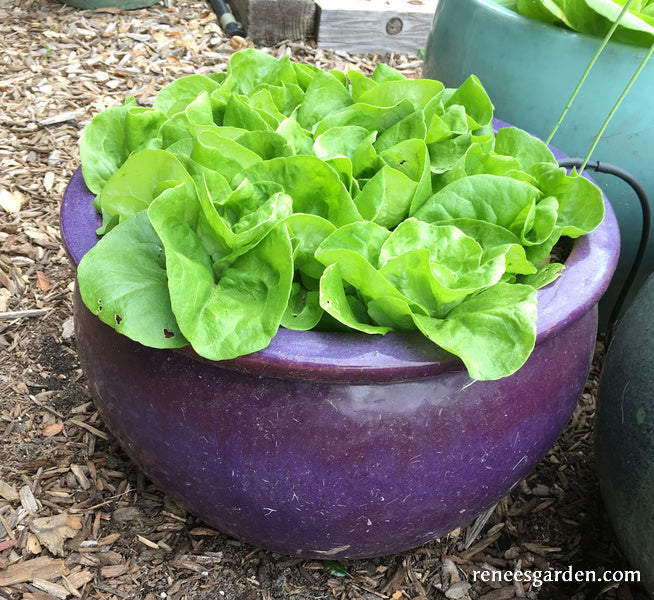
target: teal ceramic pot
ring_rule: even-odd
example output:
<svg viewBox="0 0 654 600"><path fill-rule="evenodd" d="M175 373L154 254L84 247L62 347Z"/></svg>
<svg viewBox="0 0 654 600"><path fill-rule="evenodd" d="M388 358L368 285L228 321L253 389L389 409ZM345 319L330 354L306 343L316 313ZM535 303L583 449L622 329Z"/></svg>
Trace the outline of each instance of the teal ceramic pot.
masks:
<svg viewBox="0 0 654 600"><path fill-rule="evenodd" d="M595 449L599 479L605 505L621 547L634 568L640 570L642 580L650 594L654 597L654 370L652 366L654 359L654 274L645 283L624 315L608 351L600 383L596 427Z"/></svg>
<svg viewBox="0 0 654 600"><path fill-rule="evenodd" d="M479 77L494 103L496 116L543 138L547 138L591 58L601 43L601 39L573 32L524 17L489 0L439 0L425 51L424 76L440 80L448 87L457 87L472 73ZM570 156L585 156L602 123L647 52L645 48L610 41L596 64L552 143ZM654 196L654 170L652 166L654 147L654 59L648 63L612 121L593 155L593 159L614 164L630 172L644 185L651 200ZM592 175L611 199L618 218L623 242L620 264L613 283L600 306L600 318L607 316L630 268L638 246L642 220L640 207L631 189L619 179L598 173ZM654 271L654 244L649 244L642 274ZM633 289L638 290L645 278L643 274Z"/></svg>
<svg viewBox="0 0 654 600"><path fill-rule="evenodd" d="M58 0L62 3L81 9L93 9L108 8L110 7L129 10L148 7L159 2L161 0Z"/></svg>

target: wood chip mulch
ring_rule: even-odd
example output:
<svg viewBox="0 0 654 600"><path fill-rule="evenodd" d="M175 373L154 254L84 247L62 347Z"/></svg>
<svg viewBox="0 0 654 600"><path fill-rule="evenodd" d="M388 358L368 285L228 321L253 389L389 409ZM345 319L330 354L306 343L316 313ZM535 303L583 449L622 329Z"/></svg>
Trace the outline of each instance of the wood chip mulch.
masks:
<svg viewBox="0 0 654 600"><path fill-rule="evenodd" d="M472 580L474 570L550 569L595 571L626 569L604 514L593 467L592 435L596 392L603 347L600 343L588 385L566 430L536 470L500 502L484 524L477 521L425 546L399 555L333 564L279 555L242 543L206 526L166 497L124 455L96 412L77 360L71 314L72 271L60 243L57 209L67 182L79 163L77 148L80 131L94 114L131 96L147 106L161 87L180 75L224 70L232 50L207 2L174 0L135 12L112 9L80 11L51 0L0 1L0 448L0 600L103 599L190 599L261 600L314 599L414 600L439 599L500 600L527 598L644 600L644 592L635 584L561 583L537 588L524 583L490 584ZM312 42L288 42L262 50L329 68L370 71L382 60L414 77L421 74L421 60L407 55L358 55L317 49Z"/></svg>

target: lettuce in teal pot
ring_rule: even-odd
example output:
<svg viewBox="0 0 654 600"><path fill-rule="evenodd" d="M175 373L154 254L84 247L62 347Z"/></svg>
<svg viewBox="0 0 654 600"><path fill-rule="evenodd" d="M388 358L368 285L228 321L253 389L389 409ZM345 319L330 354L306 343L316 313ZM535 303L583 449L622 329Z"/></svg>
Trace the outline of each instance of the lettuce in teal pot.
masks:
<svg viewBox="0 0 654 600"><path fill-rule="evenodd" d="M363 332L377 337L392 331L417 330L435 345L459 357L474 380L496 380L515 373L525 362L536 344L537 290L555 280L565 266L550 256L561 237L577 238L591 232L604 218L604 204L600 190L587 179L565 171L545 144L517 128L493 129L493 106L480 82L473 75L455 90L432 80L411 80L381 63L370 79L357 72L329 72L246 49L233 55L226 74L189 75L161 89L151 108L137 106L133 99L98 114L84 130L80 147L83 176L102 218L99 241L84 257L78 267L78 287L86 307L116 331L144 345L166 350L190 345L197 354L211 361L232 359L266 348L280 329Z"/></svg>
<svg viewBox="0 0 654 600"><path fill-rule="evenodd" d="M627 5L627 0L493 0L497 4L530 18L585 34L601 37L605 36L613 24L619 17L623 8ZM631 0L612 38L618 42L642 46L651 46L654 42L654 0Z"/></svg>

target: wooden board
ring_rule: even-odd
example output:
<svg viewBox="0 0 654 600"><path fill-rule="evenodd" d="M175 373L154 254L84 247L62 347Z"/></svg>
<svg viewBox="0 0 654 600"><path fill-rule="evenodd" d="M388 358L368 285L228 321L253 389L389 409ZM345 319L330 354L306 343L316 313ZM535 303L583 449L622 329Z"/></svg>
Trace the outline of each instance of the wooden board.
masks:
<svg viewBox="0 0 654 600"><path fill-rule="evenodd" d="M425 48L437 2L437 0L412 1L402 0L318 0L319 9L317 42L319 47L352 52L374 52L378 53L399 52L417 54Z"/></svg>
<svg viewBox="0 0 654 600"><path fill-rule="evenodd" d="M243 26L249 39L257 44L270 45L286 40L299 40L315 38L316 22L316 4L311 0L230 0L230 6L235 17Z"/></svg>

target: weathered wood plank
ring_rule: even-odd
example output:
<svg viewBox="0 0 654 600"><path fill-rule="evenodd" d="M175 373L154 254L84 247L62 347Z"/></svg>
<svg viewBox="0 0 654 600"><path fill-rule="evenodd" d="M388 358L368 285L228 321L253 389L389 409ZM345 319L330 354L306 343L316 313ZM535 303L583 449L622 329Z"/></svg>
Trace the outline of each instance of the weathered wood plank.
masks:
<svg viewBox="0 0 654 600"><path fill-rule="evenodd" d="M296 40L311 39L315 37L316 23L316 4L311 0L231 0L230 4L234 15L243 26L249 39L256 44L271 45L284 40Z"/></svg>
<svg viewBox="0 0 654 600"><path fill-rule="evenodd" d="M436 0L426 0L422 3L403 0L393 0L389 2L382 0L318 0L319 8L318 31L317 39L319 47L354 52L400 52L417 54L426 44L436 6Z"/></svg>
<svg viewBox="0 0 654 600"><path fill-rule="evenodd" d="M66 568L63 559L55 559L45 556L41 556L36 558L12 564L7 567L0 575L0 587L4 587L26 582L32 581L36 578L41 579L49 579L61 576L65 573Z"/></svg>

